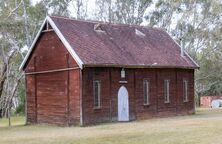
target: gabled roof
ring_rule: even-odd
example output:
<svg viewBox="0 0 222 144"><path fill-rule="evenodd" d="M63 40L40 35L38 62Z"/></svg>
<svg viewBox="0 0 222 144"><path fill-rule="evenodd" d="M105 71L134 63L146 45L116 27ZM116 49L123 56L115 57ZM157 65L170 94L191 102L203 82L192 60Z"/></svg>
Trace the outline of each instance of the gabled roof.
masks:
<svg viewBox="0 0 222 144"><path fill-rule="evenodd" d="M141 26L118 24L103 23L88 21L83 21L59 17L50 16L46 18L39 32L22 64L20 68L22 69L27 61L44 26L47 21L50 24L65 46L70 53L76 61L80 68L82 68L85 66L106 66L129 67L155 67L178 68L199 68L198 64L185 52L184 56L181 56L180 51L180 46L170 37L168 33L161 29Z"/></svg>

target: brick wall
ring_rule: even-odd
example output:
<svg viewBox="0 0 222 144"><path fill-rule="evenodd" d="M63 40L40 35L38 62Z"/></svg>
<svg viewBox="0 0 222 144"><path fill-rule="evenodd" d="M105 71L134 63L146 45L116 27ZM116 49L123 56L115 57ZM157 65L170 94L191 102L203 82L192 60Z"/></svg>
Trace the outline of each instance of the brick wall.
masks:
<svg viewBox="0 0 222 144"><path fill-rule="evenodd" d="M127 88L129 95L129 108L130 120L139 119L144 119L157 116L160 117L174 115L179 115L190 114L194 112L194 70L182 69L125 69L126 73L126 78L122 79L120 75L121 68L84 68L83 73L83 100L83 118L84 124L88 124L100 122L104 122L117 121L118 112L117 97L119 88L123 85ZM93 109L93 80L101 80L101 109ZM143 80L145 79L149 80L150 84L150 105L144 105L143 94ZM164 103L163 82L166 79L170 80L170 103ZM183 80L188 80L188 102L183 102ZM127 81L127 83L122 83L119 81Z"/></svg>
<svg viewBox="0 0 222 144"><path fill-rule="evenodd" d="M62 125L66 125L79 124L80 118L80 68L75 70L64 71L58 72L26 75L26 84L27 106L27 123L46 123ZM77 65L57 36L53 31L45 33L42 33L28 62L25 68L25 73L53 70L77 67Z"/></svg>

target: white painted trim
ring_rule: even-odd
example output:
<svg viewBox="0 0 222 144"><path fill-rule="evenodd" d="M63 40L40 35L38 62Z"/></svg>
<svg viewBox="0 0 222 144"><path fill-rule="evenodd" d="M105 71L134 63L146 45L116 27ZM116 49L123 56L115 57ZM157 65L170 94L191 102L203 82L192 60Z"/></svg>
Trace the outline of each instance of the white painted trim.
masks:
<svg viewBox="0 0 222 144"><path fill-rule="evenodd" d="M82 91L83 86L82 75L82 70L80 69L79 73L80 71L80 78L79 76L80 84L80 88L79 86L80 93L79 97L80 95L80 125L83 126L84 122L83 124L84 120L83 122L83 104L82 100L83 102Z"/></svg>
<svg viewBox="0 0 222 144"><path fill-rule="evenodd" d="M188 98L188 80L183 80L183 102L188 102L189 101Z"/></svg>
<svg viewBox="0 0 222 144"><path fill-rule="evenodd" d="M37 34L29 50L24 59L19 68L19 70L22 70L30 55L38 39L40 35L47 20L47 19L46 17L43 23L40 28L40 29Z"/></svg>
<svg viewBox="0 0 222 144"><path fill-rule="evenodd" d="M51 18L47 16L46 20L47 19L49 23L55 31L58 36L65 46L75 60L81 69L82 69L83 62L82 61L71 46L68 42L64 37L63 35L57 27L56 25Z"/></svg>
<svg viewBox="0 0 222 144"><path fill-rule="evenodd" d="M119 83L123 84L127 84L129 82L127 81L119 81Z"/></svg>
<svg viewBox="0 0 222 144"><path fill-rule="evenodd" d="M135 30L135 34L139 36L143 37L147 36L145 34L136 28Z"/></svg>
<svg viewBox="0 0 222 144"><path fill-rule="evenodd" d="M190 58L188 59L192 59L190 60L199 68L200 67L199 64L197 64L189 54L185 51L183 52Z"/></svg>
<svg viewBox="0 0 222 144"><path fill-rule="evenodd" d="M58 36L62 42L65 46L66 48L77 63L81 70L83 67L83 63L79 57L71 46L64 37L53 21L49 16L47 16L44 21L33 42L28 52L19 68L19 70L22 70L33 50L34 47L42 31L44 26L48 21L50 25L51 25L55 32Z"/></svg>
<svg viewBox="0 0 222 144"><path fill-rule="evenodd" d="M93 103L94 106L94 109L101 109L101 81L99 80L94 80L93 83L93 94L94 102L93 100L94 105ZM98 85L98 92L97 90L98 96L98 106L95 106L95 98L96 96L95 91L96 93L95 87L97 83Z"/></svg>
<svg viewBox="0 0 222 144"><path fill-rule="evenodd" d="M200 67L193 59L183 48L183 51L194 64L199 68ZM177 45L180 49L181 50L182 49L181 46L177 43L178 42L174 40L167 31L165 31L170 37Z"/></svg>
<svg viewBox="0 0 222 144"><path fill-rule="evenodd" d="M46 32L55 31L53 29L49 29L47 30L43 30L42 33Z"/></svg>
<svg viewBox="0 0 222 144"><path fill-rule="evenodd" d="M164 81L164 103L170 103L170 80L166 79ZM165 92L165 90L166 90L166 91Z"/></svg>
<svg viewBox="0 0 222 144"><path fill-rule="evenodd" d="M149 105L150 104L150 83L149 80L145 79L143 80L143 97L144 97L144 105ZM145 102L145 97L146 97L147 101ZM145 95L145 90L147 95ZM146 87L144 87L144 85L146 85ZM144 88L146 88L144 89Z"/></svg>

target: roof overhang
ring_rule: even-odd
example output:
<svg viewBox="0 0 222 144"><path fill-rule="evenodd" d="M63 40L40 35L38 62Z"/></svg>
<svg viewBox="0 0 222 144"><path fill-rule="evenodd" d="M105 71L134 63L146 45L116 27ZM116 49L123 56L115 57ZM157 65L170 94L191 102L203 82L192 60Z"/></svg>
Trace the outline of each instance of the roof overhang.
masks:
<svg viewBox="0 0 222 144"><path fill-rule="evenodd" d="M167 68L182 69L199 69L199 67L194 67L184 66L180 66L164 65L129 65L113 64L84 64L83 67L106 67L121 68Z"/></svg>
<svg viewBox="0 0 222 144"><path fill-rule="evenodd" d="M37 34L30 48L19 68L19 70L23 70L28 60L31 55L32 51L33 51L37 41L38 41L39 38L42 32L44 27L47 22L51 25L52 28L60 39L68 51L77 63L81 70L83 67L83 63L82 61L71 46L65 38L61 32L53 21L49 16L47 16L44 21L40 28L40 29Z"/></svg>
<svg viewBox="0 0 222 144"><path fill-rule="evenodd" d="M201 67L199 65L188 53L183 49L184 54L193 62L195 66L194 69L198 69ZM167 31L165 31L172 40L177 44L178 48L180 48L181 51L181 46L176 42L178 41L175 41Z"/></svg>

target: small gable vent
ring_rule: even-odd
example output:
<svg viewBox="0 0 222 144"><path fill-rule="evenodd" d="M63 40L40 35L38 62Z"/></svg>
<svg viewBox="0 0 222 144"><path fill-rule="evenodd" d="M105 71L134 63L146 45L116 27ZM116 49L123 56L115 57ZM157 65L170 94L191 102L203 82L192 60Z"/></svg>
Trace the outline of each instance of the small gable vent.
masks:
<svg viewBox="0 0 222 144"><path fill-rule="evenodd" d="M94 26L94 31L99 32L104 32L104 30L102 28L100 23L96 24Z"/></svg>
<svg viewBox="0 0 222 144"><path fill-rule="evenodd" d="M137 29L135 29L135 34L141 37L145 37L146 35L144 33Z"/></svg>

